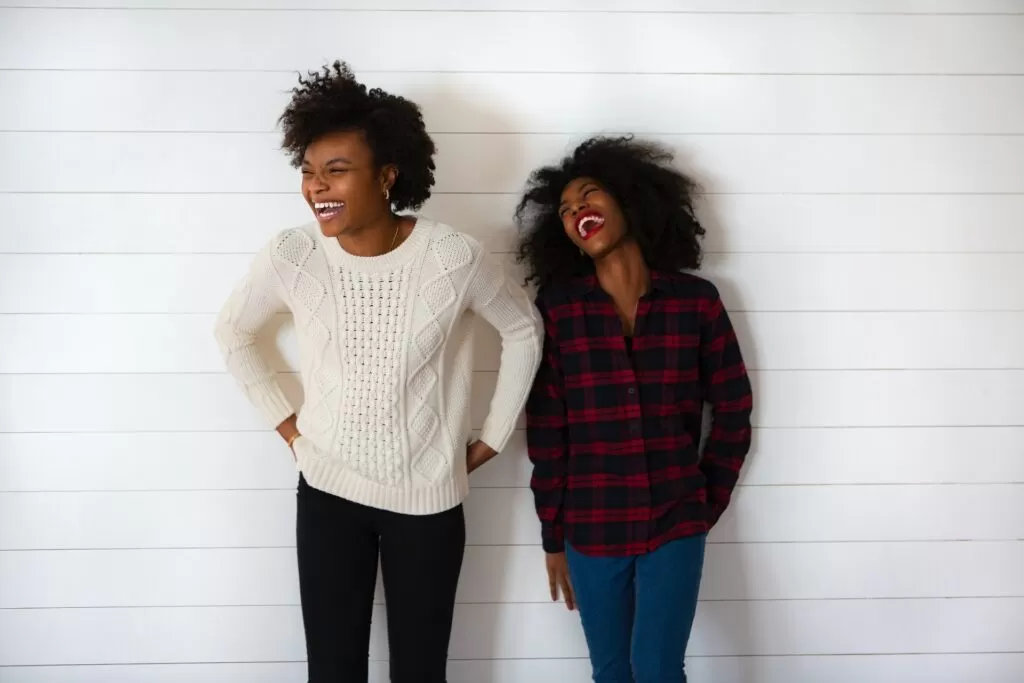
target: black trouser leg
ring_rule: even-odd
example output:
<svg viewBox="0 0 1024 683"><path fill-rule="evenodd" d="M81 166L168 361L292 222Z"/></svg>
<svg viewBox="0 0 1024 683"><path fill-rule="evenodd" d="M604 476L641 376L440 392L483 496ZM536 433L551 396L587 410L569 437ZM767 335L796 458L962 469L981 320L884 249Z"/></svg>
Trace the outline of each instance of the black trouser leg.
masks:
<svg viewBox="0 0 1024 683"><path fill-rule="evenodd" d="M456 592L465 546L465 523L462 505L442 513L424 516L385 514L381 524L381 566L386 599L390 660L390 678L393 683L444 683Z"/></svg>
<svg viewBox="0 0 1024 683"><path fill-rule="evenodd" d="M367 508L312 488L302 479L299 484L297 506L297 550L301 601L307 653L309 683L363 683L367 681L370 632L378 557L378 537Z"/></svg>

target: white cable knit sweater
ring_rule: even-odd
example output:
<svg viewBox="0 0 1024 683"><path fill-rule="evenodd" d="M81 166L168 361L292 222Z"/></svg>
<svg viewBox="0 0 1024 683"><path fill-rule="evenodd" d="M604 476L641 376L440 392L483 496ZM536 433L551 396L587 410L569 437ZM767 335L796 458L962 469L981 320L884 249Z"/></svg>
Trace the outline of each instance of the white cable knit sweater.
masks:
<svg viewBox="0 0 1024 683"><path fill-rule="evenodd" d="M470 389L472 376L474 312L497 329L502 339L501 363L495 392L480 438L498 452L506 445L524 405L540 360L542 333L539 317L524 290L505 276L502 268L476 241L441 224L419 219L410 236L394 250L379 257L358 257L346 253L334 239L324 238L316 224L280 232L256 257L247 276L228 299L216 322L216 336L230 372L270 425L275 427L296 412L276 381L275 373L255 347L257 332L278 312L291 311L298 336L305 401L297 421L302 436L294 443L298 466L311 486L361 504L408 514L432 514L458 505L469 491L465 457L470 435Z"/></svg>

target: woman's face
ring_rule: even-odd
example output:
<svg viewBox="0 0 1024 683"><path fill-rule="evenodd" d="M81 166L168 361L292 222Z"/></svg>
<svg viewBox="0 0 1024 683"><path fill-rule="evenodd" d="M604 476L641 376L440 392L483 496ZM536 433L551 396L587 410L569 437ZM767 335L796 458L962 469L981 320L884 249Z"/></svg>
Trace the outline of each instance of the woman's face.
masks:
<svg viewBox="0 0 1024 683"><path fill-rule="evenodd" d="M397 174L393 166L377 169L372 152L361 131L333 132L318 138L308 145L301 164L302 182L302 194L318 220L322 233L327 237L334 237L358 231L390 213L390 205L385 196L385 191L393 184Z"/></svg>
<svg viewBox="0 0 1024 683"><path fill-rule="evenodd" d="M598 259L614 250L625 240L628 234L626 222L618 203L594 178L582 177L574 180L567 185L561 195L561 201L558 211L565 231L569 238L592 259Z"/></svg>

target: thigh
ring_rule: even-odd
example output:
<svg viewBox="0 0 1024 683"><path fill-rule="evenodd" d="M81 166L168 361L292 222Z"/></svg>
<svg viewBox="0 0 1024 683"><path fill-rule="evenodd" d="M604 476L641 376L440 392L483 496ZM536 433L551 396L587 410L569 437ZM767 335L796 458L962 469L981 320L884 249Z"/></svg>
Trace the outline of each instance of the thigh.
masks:
<svg viewBox="0 0 1024 683"><path fill-rule="evenodd" d="M297 550L301 603L306 642L309 683L336 683L343 680L357 682L367 680L370 627L378 558L378 538L358 505L312 488L301 479L297 496Z"/></svg>
<svg viewBox="0 0 1024 683"><path fill-rule="evenodd" d="M390 677L392 682L443 683L446 679L446 668L456 592L465 549L465 520L462 505L441 513L423 516L386 513L381 524L381 567L386 600L390 661Z"/></svg>
<svg viewBox="0 0 1024 683"><path fill-rule="evenodd" d="M634 606L634 579L635 557L596 557L584 555L567 545L566 552L572 584L589 652L595 683L632 683L630 661L630 639L633 628Z"/></svg>
<svg viewBox="0 0 1024 683"><path fill-rule="evenodd" d="M636 683L685 683L683 664L686 648L695 614L704 558L705 533L669 542L638 560L636 578L636 609L633 640L633 659Z"/></svg>

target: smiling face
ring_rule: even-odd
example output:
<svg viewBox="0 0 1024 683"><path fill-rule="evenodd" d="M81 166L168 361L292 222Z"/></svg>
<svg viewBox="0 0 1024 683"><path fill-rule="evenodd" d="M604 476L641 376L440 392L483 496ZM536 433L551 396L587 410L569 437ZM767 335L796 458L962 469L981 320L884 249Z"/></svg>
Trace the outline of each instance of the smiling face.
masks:
<svg viewBox="0 0 1024 683"><path fill-rule="evenodd" d="M345 131L327 134L314 140L306 149L302 161L302 194L318 221L323 235L331 238L354 232L379 220L381 216L390 213L390 204L385 198L385 189L392 186L397 175L396 170L391 166L380 169L376 167L371 149L360 131Z"/></svg>
<svg viewBox="0 0 1024 683"><path fill-rule="evenodd" d="M617 201L594 178L582 177L570 182L562 192L559 216L568 237L592 259L598 259L614 250L628 237L626 221Z"/></svg>

